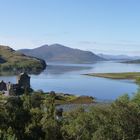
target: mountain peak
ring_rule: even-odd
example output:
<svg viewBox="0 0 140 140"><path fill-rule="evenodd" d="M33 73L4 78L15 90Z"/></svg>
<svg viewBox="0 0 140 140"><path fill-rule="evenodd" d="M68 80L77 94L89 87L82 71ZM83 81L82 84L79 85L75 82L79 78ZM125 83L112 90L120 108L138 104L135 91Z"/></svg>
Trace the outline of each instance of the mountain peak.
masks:
<svg viewBox="0 0 140 140"><path fill-rule="evenodd" d="M56 43L54 44L48 45L44 45L40 47L30 50L18 50L21 52L27 55L36 57L46 60L47 62L51 62L66 63L93 63L97 61L106 60L102 58L89 51L84 51L79 49L75 49Z"/></svg>
<svg viewBox="0 0 140 140"><path fill-rule="evenodd" d="M58 43L55 43L48 46L65 46Z"/></svg>

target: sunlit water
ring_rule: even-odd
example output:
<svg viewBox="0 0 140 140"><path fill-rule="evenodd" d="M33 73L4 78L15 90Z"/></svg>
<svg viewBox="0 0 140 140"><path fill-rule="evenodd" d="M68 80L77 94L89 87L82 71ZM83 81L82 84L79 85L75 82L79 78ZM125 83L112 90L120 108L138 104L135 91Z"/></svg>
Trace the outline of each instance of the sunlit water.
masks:
<svg viewBox="0 0 140 140"><path fill-rule="evenodd" d="M100 73L111 72L136 72L140 71L140 65L136 64L128 64L112 62L98 62L100 63L82 65L84 64L75 65L77 64L58 64L49 64L46 70L44 71L39 75L31 75L31 84L32 88L36 90L40 89L44 91L53 91L73 94L80 95L87 95L95 97L100 100L111 100L115 99L119 96L123 95L124 93L128 93L129 95L133 95L136 91L138 87L138 86L131 81L125 80L114 80L103 78L92 77L83 75L81 74L92 73L96 73L102 72ZM16 77L14 76L2 76L4 77L0 77L0 80L9 81L10 81L14 83L16 82Z"/></svg>

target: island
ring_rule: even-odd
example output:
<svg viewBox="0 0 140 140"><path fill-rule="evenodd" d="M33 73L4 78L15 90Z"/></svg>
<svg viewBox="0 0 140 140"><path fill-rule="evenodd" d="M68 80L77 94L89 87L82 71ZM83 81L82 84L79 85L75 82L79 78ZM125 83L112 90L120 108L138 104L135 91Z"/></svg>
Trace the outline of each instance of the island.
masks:
<svg viewBox="0 0 140 140"><path fill-rule="evenodd" d="M38 73L45 69L46 67L46 62L44 60L29 56L23 54L16 51L8 46L6 46L0 45L0 75L3 75L3 73L8 73L6 72L14 73L25 71L29 73Z"/></svg>

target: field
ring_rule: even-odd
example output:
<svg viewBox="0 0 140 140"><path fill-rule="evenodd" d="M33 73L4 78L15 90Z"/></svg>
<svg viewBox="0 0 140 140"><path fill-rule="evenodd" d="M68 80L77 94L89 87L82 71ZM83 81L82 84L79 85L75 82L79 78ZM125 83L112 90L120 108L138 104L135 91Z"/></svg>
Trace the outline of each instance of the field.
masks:
<svg viewBox="0 0 140 140"><path fill-rule="evenodd" d="M122 73L98 73L84 74L90 76L99 77L113 79L123 79L121 80L125 79L138 81L140 78L140 72L126 72Z"/></svg>

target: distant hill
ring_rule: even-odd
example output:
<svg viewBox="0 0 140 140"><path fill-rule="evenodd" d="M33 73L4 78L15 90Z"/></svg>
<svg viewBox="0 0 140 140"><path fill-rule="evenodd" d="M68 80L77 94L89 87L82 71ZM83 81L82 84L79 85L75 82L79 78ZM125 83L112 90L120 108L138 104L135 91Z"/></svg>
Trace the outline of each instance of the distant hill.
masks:
<svg viewBox="0 0 140 140"><path fill-rule="evenodd" d="M89 51L85 51L78 49L74 49L58 44L55 44L51 45L44 45L38 48L32 49L23 49L18 51L27 55L37 57L43 59L48 62L57 62L62 63L60 62L67 63L93 63L93 62L105 60L105 59L100 57Z"/></svg>
<svg viewBox="0 0 140 140"><path fill-rule="evenodd" d="M127 60L125 61L129 60L133 60L140 59L140 57L138 56L134 56L120 55L113 55L103 54L99 54L97 55L108 60L123 60L123 61Z"/></svg>
<svg viewBox="0 0 140 140"><path fill-rule="evenodd" d="M136 64L140 64L140 59L138 59L134 60L124 61L124 63Z"/></svg>
<svg viewBox="0 0 140 140"><path fill-rule="evenodd" d="M37 72L42 70L45 69L46 65L45 61L42 60L37 58L27 56L23 54L18 52L7 46L0 45L0 72L11 71L9 72L16 71L27 71L32 73L33 72Z"/></svg>

